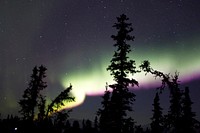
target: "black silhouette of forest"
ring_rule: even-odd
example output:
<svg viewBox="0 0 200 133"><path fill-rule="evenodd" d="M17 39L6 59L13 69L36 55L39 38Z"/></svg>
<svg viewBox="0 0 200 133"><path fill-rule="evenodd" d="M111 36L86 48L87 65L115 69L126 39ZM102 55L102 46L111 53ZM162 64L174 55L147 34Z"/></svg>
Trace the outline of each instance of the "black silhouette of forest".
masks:
<svg viewBox="0 0 200 133"><path fill-rule="evenodd" d="M77 120L71 121L69 119L71 110L61 110L66 102L73 102L77 99L70 93L74 85L70 85L49 103L47 103L47 98L42 92L47 88L47 84L45 81L47 68L43 65L34 67L30 79L28 86L24 91L20 100L18 101L20 108L19 112L21 116L15 116L9 115L4 119L0 119L0 132L3 133L59 133L193 133L200 132L200 122L195 119L196 114L192 109L193 102L191 101L190 96L189 87L180 88L179 76L178 72L171 74L166 74L151 67L150 61L146 60L142 62L138 69L136 66L136 62L132 59L130 59L128 55L131 51L130 43L136 38L130 34L133 32L132 23L128 22L129 18L123 14L117 17L117 22L112 26L117 30L117 34L111 36L114 42L114 46L116 49L110 62L108 65L107 70L113 78L115 82L114 84L106 84L104 95L102 97L101 107L97 111L94 121L88 120L82 120L81 122ZM135 94L129 89L141 84L134 78L129 78L129 75L133 75L142 71L152 76L152 78L157 78L161 80L161 85L156 88L155 97L152 103L152 113L150 126L147 128L143 128L142 125L138 125L134 118L129 115L130 113L134 113L134 108ZM169 91L169 101L170 105L167 113L163 113L163 109L160 103L160 97L163 91Z"/></svg>

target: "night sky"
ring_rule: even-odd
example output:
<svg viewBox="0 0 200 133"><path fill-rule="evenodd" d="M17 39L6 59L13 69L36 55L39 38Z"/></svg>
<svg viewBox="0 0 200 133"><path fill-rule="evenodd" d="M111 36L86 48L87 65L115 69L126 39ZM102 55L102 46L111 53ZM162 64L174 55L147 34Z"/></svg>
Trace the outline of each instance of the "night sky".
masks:
<svg viewBox="0 0 200 133"><path fill-rule="evenodd" d="M68 106L76 106L70 116L77 119L88 118L93 119L96 112L100 105L101 100L100 95L104 93L106 82L113 83L112 78L106 69L111 59L115 49L113 46L114 42L110 36L116 34L116 30L111 26L116 22L116 17L124 13L129 17L134 29L132 33L135 37L135 41L131 43L132 52L129 55L131 59L136 60L137 66L144 60L149 60L153 68L168 73L180 72L180 79L182 87L189 86L191 98L194 103L193 109L197 114L196 118L200 119L200 58L200 0L96 0L0 0L0 112L3 114L17 114L19 109L18 102L27 86L34 66L42 64L47 67L47 77L46 79L48 86L44 93L51 100L71 83L73 87L72 93L76 96L76 102ZM155 89L159 84L159 79L155 80L151 75L145 77L143 72L133 77L140 82L140 87L132 89L136 94L136 101L133 107L134 111L133 116L138 123L146 124L150 121L153 99L156 91ZM161 96L161 105L167 112L169 103L167 88Z"/></svg>

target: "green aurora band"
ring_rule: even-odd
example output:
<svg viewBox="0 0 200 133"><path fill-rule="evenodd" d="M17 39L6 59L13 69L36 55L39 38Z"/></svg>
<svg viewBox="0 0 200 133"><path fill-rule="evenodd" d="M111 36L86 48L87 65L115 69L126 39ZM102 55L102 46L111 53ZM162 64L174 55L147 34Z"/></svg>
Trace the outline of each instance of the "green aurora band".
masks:
<svg viewBox="0 0 200 133"><path fill-rule="evenodd" d="M193 38L185 42L177 42L183 45L177 45L182 47L172 49L170 48L164 48L164 46L168 46L168 43L163 44L162 43L163 47L156 49L152 49L144 51L140 51L138 52L132 51L129 55L131 59L135 59L138 67L143 60L149 60L153 68L157 70L161 71L167 74L169 73L173 75L175 72L179 72L180 82L186 82L196 78L200 73L200 61L198 57L200 57L200 53L198 52L200 49L200 45L199 47L200 39ZM74 107L79 105L84 102L86 95L94 96L95 95L100 95L104 93L106 83L111 84L113 83L113 80L109 73L106 69L112 56L112 55L107 54L106 58L102 58L99 63L97 62L86 69L81 69L78 71L74 71L70 74L61 78L61 83L65 89L71 82L73 86L72 94L76 97L76 103L67 103L64 108ZM155 78L151 75L146 75L142 72L133 76L139 83L139 87L134 87L134 89L147 89L158 86L161 80ZM141 55L142 52L142 57Z"/></svg>

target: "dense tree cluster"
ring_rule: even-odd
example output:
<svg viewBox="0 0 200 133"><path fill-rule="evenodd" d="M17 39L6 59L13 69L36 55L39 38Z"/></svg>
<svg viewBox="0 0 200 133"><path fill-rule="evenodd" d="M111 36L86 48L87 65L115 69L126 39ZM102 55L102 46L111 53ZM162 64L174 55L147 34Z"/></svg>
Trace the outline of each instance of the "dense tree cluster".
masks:
<svg viewBox="0 0 200 133"><path fill-rule="evenodd" d="M0 132L3 133L98 133L98 129L94 126L93 125L92 121L88 120L82 120L82 122L75 120L69 120L65 119L64 121L59 121L57 124L54 120L50 119L47 120L42 122L36 121L34 121L33 125L30 126L30 123L28 123L23 121L18 117L16 117L8 115L8 116L6 119L2 119L0 122Z"/></svg>
<svg viewBox="0 0 200 133"><path fill-rule="evenodd" d="M194 117L196 116L194 112L192 112L192 102L189 95L189 90L187 86L184 91L180 89L180 85L178 79L178 75L176 72L174 76L168 75L170 74L165 74L159 71L155 70L150 66L150 62L146 61L144 61L140 66L142 70L146 71L145 72L153 74L156 77L160 77L162 80L162 84L158 89L162 92L164 88L168 88L170 92L170 105L168 113L163 117L161 114L161 109L158 105L159 100L157 94L154 100L154 114L159 114L159 118L155 117L154 115L153 119L160 119L161 121L160 122L156 124L156 129L161 129L161 132L164 132L165 130L169 132L180 133L195 132L197 127L199 127L199 123ZM157 102L155 101L157 96ZM152 121L153 125L155 121ZM156 102L157 104L157 110L156 107Z"/></svg>
<svg viewBox="0 0 200 133"><path fill-rule="evenodd" d="M34 66L30 81L22 96L22 99L19 101L21 118L10 115L5 119L0 118L0 132L5 133L41 133L45 132L50 133L191 133L200 132L200 122L195 119L196 114L192 110L192 103L189 93L189 88L187 87L181 90L178 78L178 72L173 76L169 74L165 74L152 68L149 61L144 61L140 66L140 71L136 69L136 65L134 60L129 59L128 55L131 51L131 48L129 42L134 40L134 36L129 35L133 30L131 23L126 22L130 19L125 15L123 14L117 18L117 22L112 26L118 30L117 35L112 35L111 37L115 42L114 46L118 49L114 53L114 54L107 69L113 77L115 83L110 85L106 84L106 89L102 97L101 108L97 111L97 115L93 122L89 120L82 120L82 122L76 120L72 121L69 118L69 112L72 110L61 110L65 103L75 101L75 98L69 93L72 89L72 85L71 85L63 91L49 103L47 102L46 97L42 92L47 86L47 84L44 80L46 76L46 72L47 68L41 65L40 67ZM162 82L161 86L157 90L153 102L151 122L149 128L143 129L141 125L137 125L134 119L130 115L133 111L132 107L135 100L135 94L128 88L140 85L135 79L129 78L133 75L141 71L147 72L145 73L150 74L157 78L160 78ZM159 99L162 97L162 92L166 91L165 87L170 91L169 100L170 105L167 114L163 114L163 109Z"/></svg>
<svg viewBox="0 0 200 133"><path fill-rule="evenodd" d="M19 104L21 108L20 112L22 116L21 120L18 117L14 118L12 117L5 120L12 123L15 121L16 125L10 129L16 132L30 132L49 131L60 132L60 130L66 126L63 123L67 120L70 110L68 111L64 110L62 111L61 109L63 105L64 107L64 102L71 102L76 101L74 97L70 95L70 91L72 90L72 86L71 85L60 93L58 96L47 105L46 98L47 97L43 95L42 90L44 90L47 86L46 82L44 80L45 76L46 78L46 73L45 75L47 68L42 65L39 67L35 66L33 69L33 73L32 73L30 82L27 89L25 90L21 100L20 99ZM7 128L3 128L3 131L6 132L5 129Z"/></svg>

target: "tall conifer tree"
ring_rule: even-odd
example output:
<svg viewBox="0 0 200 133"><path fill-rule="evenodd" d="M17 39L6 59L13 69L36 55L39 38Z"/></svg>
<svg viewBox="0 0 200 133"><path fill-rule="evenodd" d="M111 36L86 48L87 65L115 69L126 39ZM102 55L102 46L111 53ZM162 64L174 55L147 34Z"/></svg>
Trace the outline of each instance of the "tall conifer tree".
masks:
<svg viewBox="0 0 200 133"><path fill-rule="evenodd" d="M195 129L195 123L197 123L197 119L196 121L194 117L196 116L194 112L192 112L192 105L193 103L190 98L189 92L189 88L187 87L186 87L184 92L183 95L184 95L183 99L182 103L183 101L183 115L182 117L183 129L185 132L189 132L193 133L195 132L194 127Z"/></svg>
<svg viewBox="0 0 200 133"><path fill-rule="evenodd" d="M132 105L135 99L135 94L129 91L129 87L130 85L135 86L133 85L138 85L138 82L134 79L130 79L129 76L134 74L138 72L139 71L136 71L135 61L129 59L128 54L131 50L130 48L130 44L126 44L130 41L134 41L134 36L129 35L133 30L134 29L130 26L133 24L126 22L130 19L125 15L123 14L119 16L121 17L117 17L117 23L116 23L112 26L118 30L117 35L112 35L111 38L116 42L114 45L117 49L114 53L111 63L108 67L107 70L109 70L114 79L116 83L109 86L112 90L112 94L110 98L109 109L109 113L110 121L107 122L108 124L106 128L108 128L113 132L118 133L122 133L125 125L128 118L126 118L127 114L127 111L132 111ZM107 95L107 93L104 94Z"/></svg>
<svg viewBox="0 0 200 133"><path fill-rule="evenodd" d="M167 115L166 116L165 123L165 127L167 127L174 132L180 132L181 128L181 123L180 125L182 110L181 102L182 94L179 87L178 75L176 72L174 76L170 77L170 75L169 74L165 74L159 71L155 70L152 67L151 69L150 62L148 61L144 61L140 66L141 69L145 72L153 74L155 77L159 77L162 78L162 85L158 88L162 91L166 86L169 88L170 92L170 107Z"/></svg>
<svg viewBox="0 0 200 133"><path fill-rule="evenodd" d="M97 114L99 117L99 128L101 133L106 133L111 132L108 127L110 126L111 119L110 116L110 108L109 110L110 104L110 90L109 92L108 87L106 84L106 92L105 90L103 97L102 95L103 101L101 102L102 106L103 109L99 109L97 113Z"/></svg>
<svg viewBox="0 0 200 133"><path fill-rule="evenodd" d="M179 74L175 73L175 76L172 77L171 82L169 78L168 82L168 86L170 90L170 105L169 110L167 116L167 123L166 123L169 128L175 132L181 132L182 125L181 124L182 110L182 106L181 102L182 98L182 94L179 86L180 86L178 79L178 75Z"/></svg>
<svg viewBox="0 0 200 133"><path fill-rule="evenodd" d="M140 67L144 72L153 74L156 77L161 77L162 79L162 85L158 88L162 91L166 86L169 88L170 92L170 107L168 113L165 118L164 123L165 128L167 128L172 132L180 133L187 132L190 130L191 133L194 128L195 123L198 127L199 123L199 122L193 118L195 115L195 113L191 111L191 107L192 103L189 96L189 92L188 88L186 88L184 94L180 89L180 85L178 79L178 75L176 72L175 75L170 77L170 75L169 74L165 74L152 68L151 69L150 62L148 61L144 61L140 66ZM193 129L190 128L192 127Z"/></svg>
<svg viewBox="0 0 200 133"><path fill-rule="evenodd" d="M41 93L40 92L47 87L46 82L43 81L45 77L46 77L45 72L47 69L43 66L42 65L39 67L35 66L33 69L33 74L31 76L31 80L28 87L24 92L23 97L24 98L20 100L19 103L21 107L20 113L22 114L24 119L28 120L32 120L34 119L36 107L39 105L40 97L42 97Z"/></svg>
<svg viewBox="0 0 200 133"><path fill-rule="evenodd" d="M159 95L157 92L156 95L154 99L154 103L152 104L154 108L152 111L153 111L153 117L151 118L152 122L151 125L151 129L152 133L161 133L163 130L163 123L162 108L160 106L160 100Z"/></svg>

